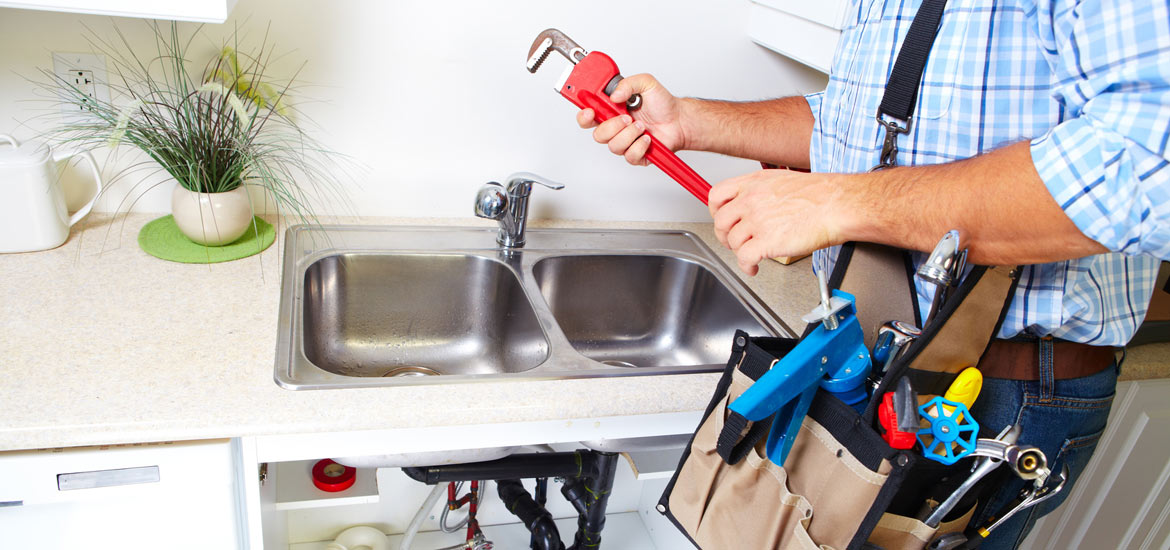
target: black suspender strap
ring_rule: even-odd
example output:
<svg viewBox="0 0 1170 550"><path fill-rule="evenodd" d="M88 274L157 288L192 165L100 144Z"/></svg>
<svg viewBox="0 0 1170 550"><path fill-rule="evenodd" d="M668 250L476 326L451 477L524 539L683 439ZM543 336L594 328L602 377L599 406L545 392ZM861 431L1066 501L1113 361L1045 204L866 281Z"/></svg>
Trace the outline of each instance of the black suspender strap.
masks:
<svg viewBox="0 0 1170 550"><path fill-rule="evenodd" d="M896 135L908 132L917 100L918 91L928 56L935 40L947 0L924 0L915 16L899 51L886 85L883 97L876 116L877 121L886 131L879 163L870 171L895 166L897 154Z"/></svg>

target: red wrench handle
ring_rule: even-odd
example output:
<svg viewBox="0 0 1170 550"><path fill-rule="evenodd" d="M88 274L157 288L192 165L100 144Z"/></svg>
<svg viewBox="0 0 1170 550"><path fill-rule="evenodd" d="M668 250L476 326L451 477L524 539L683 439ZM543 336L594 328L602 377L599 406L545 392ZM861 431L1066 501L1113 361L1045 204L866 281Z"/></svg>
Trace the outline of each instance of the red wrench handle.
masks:
<svg viewBox="0 0 1170 550"><path fill-rule="evenodd" d="M614 61L604 53L593 51L577 63L560 89L560 93L579 108L592 108L595 114L595 119L599 124L613 117L629 113L625 104L616 104L609 100L606 88L615 77L621 77ZM651 139L651 143L646 155L647 160L656 166L706 205L711 185L700 176L696 172L652 135L647 132Z"/></svg>

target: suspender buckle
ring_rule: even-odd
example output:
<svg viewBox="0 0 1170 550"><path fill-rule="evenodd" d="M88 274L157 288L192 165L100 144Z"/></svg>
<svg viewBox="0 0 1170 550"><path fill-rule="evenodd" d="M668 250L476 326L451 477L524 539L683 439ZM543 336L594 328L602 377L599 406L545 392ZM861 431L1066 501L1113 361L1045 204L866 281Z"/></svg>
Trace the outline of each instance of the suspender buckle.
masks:
<svg viewBox="0 0 1170 550"><path fill-rule="evenodd" d="M904 121L894 118L886 118L879 112L875 118L884 131L884 140L878 164L871 168L869 172L872 172L891 167L896 166L898 149L897 144L897 135L908 133L910 127L911 119L909 118Z"/></svg>

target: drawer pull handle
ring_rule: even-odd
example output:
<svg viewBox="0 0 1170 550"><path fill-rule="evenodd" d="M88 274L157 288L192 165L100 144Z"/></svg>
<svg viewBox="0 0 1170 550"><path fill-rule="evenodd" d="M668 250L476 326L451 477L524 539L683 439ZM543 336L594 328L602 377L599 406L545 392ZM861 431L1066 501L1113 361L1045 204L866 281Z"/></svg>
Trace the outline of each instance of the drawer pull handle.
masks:
<svg viewBox="0 0 1170 550"><path fill-rule="evenodd" d="M158 466L141 467L58 474L58 487L60 491L97 488L126 485L150 483L155 483L160 481Z"/></svg>

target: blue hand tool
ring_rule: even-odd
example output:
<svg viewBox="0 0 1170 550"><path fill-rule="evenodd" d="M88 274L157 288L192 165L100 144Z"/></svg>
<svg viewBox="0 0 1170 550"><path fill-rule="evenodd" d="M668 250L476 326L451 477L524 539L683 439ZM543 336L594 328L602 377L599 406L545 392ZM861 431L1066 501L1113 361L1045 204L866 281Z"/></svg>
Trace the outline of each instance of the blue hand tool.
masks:
<svg viewBox="0 0 1170 550"><path fill-rule="evenodd" d="M930 422L930 429L917 431L917 437L923 448L923 456L947 465L951 465L975 451L979 425L972 417L966 405L957 401L953 401L938 396L919 407L920 416Z"/></svg>
<svg viewBox="0 0 1170 550"><path fill-rule="evenodd" d="M729 405L730 409L751 421L761 421L775 414L766 445L766 453L773 463L783 465L818 387L833 393L845 403L863 410L866 398L864 382L871 368L869 352L864 343L863 332L857 319L854 296L838 290L830 297L822 277L822 305L805 317L805 321L820 319L823 325L817 327L738 398Z"/></svg>

